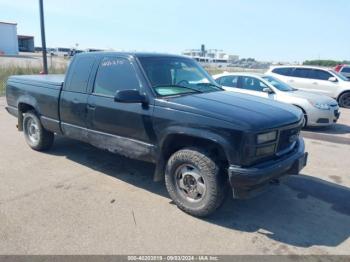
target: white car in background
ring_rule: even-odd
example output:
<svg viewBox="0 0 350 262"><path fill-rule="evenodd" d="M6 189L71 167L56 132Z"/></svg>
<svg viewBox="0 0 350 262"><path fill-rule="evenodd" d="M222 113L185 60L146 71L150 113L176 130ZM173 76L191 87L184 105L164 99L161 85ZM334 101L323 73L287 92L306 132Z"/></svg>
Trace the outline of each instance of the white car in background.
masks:
<svg viewBox="0 0 350 262"><path fill-rule="evenodd" d="M297 106L304 112L305 122L305 126L328 126L336 123L340 115L337 101L327 96L301 91L292 87L272 76L260 74L246 73L225 73L213 76L217 83L221 85L225 90L258 96L279 101Z"/></svg>
<svg viewBox="0 0 350 262"><path fill-rule="evenodd" d="M66 48L58 47L59 48L55 48L51 49L50 55L51 54L53 56L64 56L64 57L68 56L71 51L71 49L70 48Z"/></svg>
<svg viewBox="0 0 350 262"><path fill-rule="evenodd" d="M347 108L350 108L350 80L344 76L331 69L327 69L318 67L308 66L279 66L270 68L266 74L273 76L277 78L295 88L320 94L324 94L337 100L340 106Z"/></svg>

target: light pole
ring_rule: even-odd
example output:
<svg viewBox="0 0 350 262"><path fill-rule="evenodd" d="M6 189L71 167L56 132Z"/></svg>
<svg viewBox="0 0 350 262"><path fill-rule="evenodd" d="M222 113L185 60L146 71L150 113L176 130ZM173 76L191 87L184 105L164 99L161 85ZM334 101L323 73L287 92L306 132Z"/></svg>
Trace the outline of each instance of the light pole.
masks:
<svg viewBox="0 0 350 262"><path fill-rule="evenodd" d="M47 57L46 43L45 34L44 18L43 1L44 0L39 0L40 17L41 33L42 47L43 65L43 74L48 74Z"/></svg>

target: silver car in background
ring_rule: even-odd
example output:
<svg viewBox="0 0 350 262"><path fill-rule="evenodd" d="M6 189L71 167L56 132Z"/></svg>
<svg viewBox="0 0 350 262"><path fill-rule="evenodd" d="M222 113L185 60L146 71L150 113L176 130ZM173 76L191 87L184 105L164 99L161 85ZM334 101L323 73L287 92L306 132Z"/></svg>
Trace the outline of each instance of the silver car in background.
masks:
<svg viewBox="0 0 350 262"><path fill-rule="evenodd" d="M272 76L260 74L246 73L225 73L213 76L217 83L221 85L225 90L254 95L267 98L294 105L300 108L304 112L305 120L305 126L328 126L336 123L340 115L337 101L325 95L320 95L309 92L301 91L292 87Z"/></svg>
<svg viewBox="0 0 350 262"><path fill-rule="evenodd" d="M273 76L295 88L309 92L312 92L318 94L326 95L332 98L336 99L341 107L350 108L350 80L341 74L331 69L324 68L312 66L279 66L275 67L271 67L265 74Z"/></svg>

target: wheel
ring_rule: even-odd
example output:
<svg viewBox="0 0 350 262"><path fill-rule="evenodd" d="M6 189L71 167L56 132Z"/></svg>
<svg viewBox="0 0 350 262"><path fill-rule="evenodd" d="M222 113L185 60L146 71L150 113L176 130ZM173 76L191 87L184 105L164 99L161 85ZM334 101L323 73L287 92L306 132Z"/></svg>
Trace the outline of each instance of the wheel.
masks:
<svg viewBox="0 0 350 262"><path fill-rule="evenodd" d="M350 108L350 92L346 92L344 93L339 97L338 102L339 100L339 105L342 107L346 108Z"/></svg>
<svg viewBox="0 0 350 262"><path fill-rule="evenodd" d="M226 186L224 176L220 174L220 167L208 154L197 149L184 149L176 152L169 158L166 168L165 179L166 186L171 198L181 210L194 216L202 217L210 215L213 212L221 205L224 199Z"/></svg>
<svg viewBox="0 0 350 262"><path fill-rule="evenodd" d="M25 137L25 139L28 145L33 149L39 151L43 151L48 149L52 146L54 139L54 134L44 129L41 123L39 118L34 111L29 111L25 113L24 112L23 123L23 129Z"/></svg>

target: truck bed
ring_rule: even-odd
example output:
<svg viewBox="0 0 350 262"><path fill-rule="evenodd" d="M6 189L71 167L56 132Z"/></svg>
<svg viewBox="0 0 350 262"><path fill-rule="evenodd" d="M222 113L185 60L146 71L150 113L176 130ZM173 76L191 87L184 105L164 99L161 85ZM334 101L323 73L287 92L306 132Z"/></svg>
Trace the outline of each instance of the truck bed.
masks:
<svg viewBox="0 0 350 262"><path fill-rule="evenodd" d="M45 128L54 131L59 131L59 99L65 76L63 75L23 75L17 76L11 76L8 80L6 89L7 107L7 111L13 115L18 115L18 111L22 110L21 105L26 104L33 105L34 109L38 113Z"/></svg>
<svg viewBox="0 0 350 262"><path fill-rule="evenodd" d="M51 74L47 75L19 75L11 76L8 81L15 82L28 84L43 85L53 86L57 86L61 87L64 81L65 75L63 74Z"/></svg>

